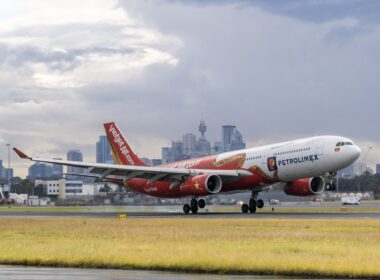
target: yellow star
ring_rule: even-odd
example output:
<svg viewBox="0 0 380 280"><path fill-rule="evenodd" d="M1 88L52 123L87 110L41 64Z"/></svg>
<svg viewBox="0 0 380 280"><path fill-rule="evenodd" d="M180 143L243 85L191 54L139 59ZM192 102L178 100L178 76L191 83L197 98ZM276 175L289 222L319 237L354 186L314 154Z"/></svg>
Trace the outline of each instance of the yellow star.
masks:
<svg viewBox="0 0 380 280"><path fill-rule="evenodd" d="M200 189L200 185L197 181L194 185L195 189L198 190Z"/></svg>

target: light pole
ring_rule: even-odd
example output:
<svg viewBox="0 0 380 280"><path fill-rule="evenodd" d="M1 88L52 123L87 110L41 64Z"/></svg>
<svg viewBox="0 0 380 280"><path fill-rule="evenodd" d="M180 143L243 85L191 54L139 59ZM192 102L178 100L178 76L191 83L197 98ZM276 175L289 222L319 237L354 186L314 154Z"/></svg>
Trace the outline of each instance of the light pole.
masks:
<svg viewBox="0 0 380 280"><path fill-rule="evenodd" d="M7 175L8 182L10 185L10 179L11 179L9 175L10 175L10 145L9 143L5 145L8 147L8 167L6 177Z"/></svg>

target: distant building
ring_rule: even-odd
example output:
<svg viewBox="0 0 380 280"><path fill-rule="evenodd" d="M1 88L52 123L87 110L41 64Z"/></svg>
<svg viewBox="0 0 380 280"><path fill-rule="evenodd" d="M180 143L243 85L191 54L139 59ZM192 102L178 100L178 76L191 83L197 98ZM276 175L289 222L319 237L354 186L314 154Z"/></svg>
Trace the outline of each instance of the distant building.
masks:
<svg viewBox="0 0 380 280"><path fill-rule="evenodd" d="M376 164L376 174L380 174L380 164Z"/></svg>
<svg viewBox="0 0 380 280"><path fill-rule="evenodd" d="M151 162L152 167L153 166L157 166L162 164L162 160L160 159L152 159Z"/></svg>
<svg viewBox="0 0 380 280"><path fill-rule="evenodd" d="M222 153L223 151L223 143L220 141L216 141L214 145L214 146L213 150L215 154Z"/></svg>
<svg viewBox="0 0 380 280"><path fill-rule="evenodd" d="M190 133L184 134L181 141L172 141L171 147L162 147L162 164L199 157L220 153L224 151L232 151L240 149L244 149L246 145L240 132L236 128L236 126L230 125L224 125L222 128L222 141L216 142L214 148L206 138L205 135L207 128L205 121L201 120L198 129L201 135L197 140L194 134Z"/></svg>
<svg viewBox="0 0 380 280"><path fill-rule="evenodd" d="M4 161L0 160L0 178L5 178L5 175L3 169L4 169L3 164L3 162Z"/></svg>
<svg viewBox="0 0 380 280"><path fill-rule="evenodd" d="M171 151L170 147L162 147L161 151L162 161L163 164L169 163L171 158Z"/></svg>
<svg viewBox="0 0 380 280"><path fill-rule="evenodd" d="M9 180L14 177L13 168L4 168L5 177L4 175L4 177L8 180Z"/></svg>
<svg viewBox="0 0 380 280"><path fill-rule="evenodd" d="M202 156L210 155L211 153L211 145L209 141L205 138L205 135L204 135L207 129L207 127L205 121L201 120L198 129L201 134L200 138L196 141L195 153L192 155L197 157Z"/></svg>
<svg viewBox="0 0 380 280"><path fill-rule="evenodd" d="M151 164L151 160L149 158L143 157L141 159L146 165L150 166Z"/></svg>
<svg viewBox="0 0 380 280"><path fill-rule="evenodd" d="M27 178L31 180L45 178L51 178L53 169L51 165L46 164L37 162L29 167L28 171L28 175Z"/></svg>
<svg viewBox="0 0 380 280"><path fill-rule="evenodd" d="M223 150L224 152L237 150L246 148L246 144L243 142L243 138L241 134L236 128L236 126L232 125L223 125L222 128L222 144Z"/></svg>
<svg viewBox="0 0 380 280"><path fill-rule="evenodd" d="M56 179L60 179L63 178L63 165L55 164L53 164L52 167L52 177ZM53 158L56 160L62 160L62 158Z"/></svg>
<svg viewBox="0 0 380 280"><path fill-rule="evenodd" d="M113 164L114 162L112 158L110 146L109 142L106 136L102 135L103 136L99 136L99 140L96 144L96 162L99 163L109 163Z"/></svg>
<svg viewBox="0 0 380 280"><path fill-rule="evenodd" d="M48 196L58 197L60 191L59 190L59 185L60 181L58 180L35 180L34 185L35 186L42 185L44 189L44 193ZM83 189L83 181L79 180L72 181L64 180L63 180L65 184L65 194L68 195L82 195Z"/></svg>
<svg viewBox="0 0 380 280"><path fill-rule="evenodd" d="M82 162L83 160L83 156L80 150L69 150L67 154L67 160L70 161L75 161ZM69 166L67 168L67 173L72 174L84 174L85 172L86 171L82 168ZM69 180L79 180L83 179L83 177L74 175L66 175L66 179Z"/></svg>
<svg viewBox="0 0 380 280"><path fill-rule="evenodd" d="M170 162L179 161L190 157L187 157L189 156L184 157L183 150L183 142L181 141L172 141L171 154Z"/></svg>
<svg viewBox="0 0 380 280"><path fill-rule="evenodd" d="M195 135L191 133L188 133L183 136L183 155L190 157L195 153L196 143L196 137Z"/></svg>
<svg viewBox="0 0 380 280"><path fill-rule="evenodd" d="M337 173L337 177L340 178L350 179L354 177L355 177L354 164L352 164L343 169L338 171Z"/></svg>
<svg viewBox="0 0 380 280"><path fill-rule="evenodd" d="M349 179L354 178L354 177L363 175L366 172L373 173L373 170L370 168L364 163L360 161L357 161L355 162L343 169L338 171L337 173L337 177L340 178L344 178Z"/></svg>

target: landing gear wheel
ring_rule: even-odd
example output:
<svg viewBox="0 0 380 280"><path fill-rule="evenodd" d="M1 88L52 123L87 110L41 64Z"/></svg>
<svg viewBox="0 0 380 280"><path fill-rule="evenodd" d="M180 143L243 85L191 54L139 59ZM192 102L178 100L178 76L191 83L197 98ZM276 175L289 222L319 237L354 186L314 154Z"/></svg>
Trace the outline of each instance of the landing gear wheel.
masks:
<svg viewBox="0 0 380 280"><path fill-rule="evenodd" d="M249 206L247 204L243 204L241 207L242 214L243 213L248 213L249 209Z"/></svg>
<svg viewBox="0 0 380 280"><path fill-rule="evenodd" d="M264 201L262 199L258 199L260 200L257 200L256 204L258 209L259 207L260 209L264 207Z"/></svg>
<svg viewBox="0 0 380 280"><path fill-rule="evenodd" d="M249 204L249 210L251 213L255 213L256 211L256 200L252 199L250 199Z"/></svg>
<svg viewBox="0 0 380 280"><path fill-rule="evenodd" d="M189 204L184 204L183 208L183 212L186 214L188 214L190 212L191 208Z"/></svg>
<svg viewBox="0 0 380 280"><path fill-rule="evenodd" d="M191 198L190 204L191 208L193 208L198 207L198 203L196 199L194 197L192 200Z"/></svg>
<svg viewBox="0 0 380 280"><path fill-rule="evenodd" d="M205 200L203 199L199 199L198 204L199 208L204 208L206 204Z"/></svg>
<svg viewBox="0 0 380 280"><path fill-rule="evenodd" d="M194 215L195 214L198 212L198 207L196 204L195 207L191 207L191 211Z"/></svg>

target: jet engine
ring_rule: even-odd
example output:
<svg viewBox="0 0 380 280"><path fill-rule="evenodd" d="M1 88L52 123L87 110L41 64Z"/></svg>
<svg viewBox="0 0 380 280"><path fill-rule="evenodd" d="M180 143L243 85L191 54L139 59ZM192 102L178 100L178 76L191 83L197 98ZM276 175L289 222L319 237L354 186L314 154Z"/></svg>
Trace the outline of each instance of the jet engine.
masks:
<svg viewBox="0 0 380 280"><path fill-rule="evenodd" d="M322 194L325 188L325 182L323 178L321 177L314 177L312 178L308 178L300 179L287 183L284 188L284 192L288 195L299 196L304 196L317 195Z"/></svg>
<svg viewBox="0 0 380 280"><path fill-rule="evenodd" d="M188 194L191 195L199 195L199 196L219 193L222 187L222 181L221 177L217 175L207 174L202 174L204 175L200 175L189 178L188 180L181 184L180 188L182 193Z"/></svg>

